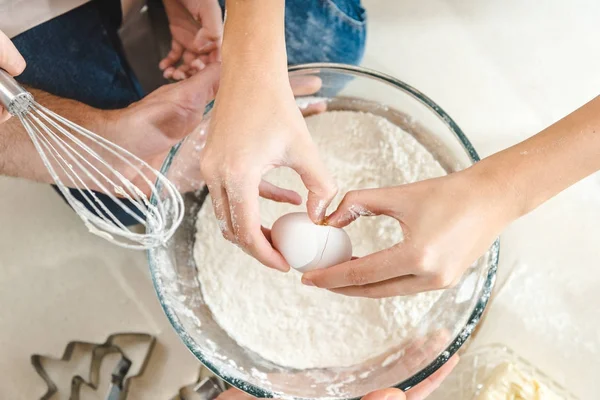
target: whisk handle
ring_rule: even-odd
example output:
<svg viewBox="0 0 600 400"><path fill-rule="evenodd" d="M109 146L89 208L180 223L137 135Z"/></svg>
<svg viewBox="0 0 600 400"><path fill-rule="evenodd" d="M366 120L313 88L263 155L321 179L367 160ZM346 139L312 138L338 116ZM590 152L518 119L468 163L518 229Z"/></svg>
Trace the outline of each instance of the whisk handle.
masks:
<svg viewBox="0 0 600 400"><path fill-rule="evenodd" d="M10 113L15 116L27 112L33 103L33 96L18 83L12 76L2 69L0 69L0 102L8 111Z"/></svg>

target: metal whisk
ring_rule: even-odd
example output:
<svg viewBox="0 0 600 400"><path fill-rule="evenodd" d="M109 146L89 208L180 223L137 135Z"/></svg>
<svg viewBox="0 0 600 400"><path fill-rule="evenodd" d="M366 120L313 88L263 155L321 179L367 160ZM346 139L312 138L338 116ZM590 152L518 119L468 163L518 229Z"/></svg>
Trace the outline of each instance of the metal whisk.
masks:
<svg viewBox="0 0 600 400"><path fill-rule="evenodd" d="M119 246L136 249L148 249L165 243L173 234L182 221L184 210L183 198L175 186L163 175L135 155L104 138L66 119L35 102L33 96L22 87L7 73L0 69L0 102L12 116L19 118L56 185L68 203L77 213L91 232ZM126 227L94 192L105 194L128 215L145 227L146 233L138 233ZM97 152L99 151L117 161L149 190L145 192L125 177L122 171L117 170ZM74 188L80 200L73 195L69 188ZM90 185L94 185L94 191L90 191Z"/></svg>

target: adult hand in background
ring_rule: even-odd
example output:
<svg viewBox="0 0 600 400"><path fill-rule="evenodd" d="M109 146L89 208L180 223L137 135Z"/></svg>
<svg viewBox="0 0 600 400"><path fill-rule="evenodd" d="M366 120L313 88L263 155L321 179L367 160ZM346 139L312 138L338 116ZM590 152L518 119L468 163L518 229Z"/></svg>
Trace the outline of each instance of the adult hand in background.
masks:
<svg viewBox="0 0 600 400"><path fill-rule="evenodd" d="M223 234L228 240L235 242L264 265L284 271L288 270L289 266L280 253L273 249L261 227L258 198L265 191L265 183L261 177L272 168L289 167L297 172L308 190L307 211L315 223L322 221L328 205L337 192L336 187L319 157L317 148L313 142L302 115L294 99L294 90L291 86L286 70L284 76L270 76L266 79L239 79L231 86L226 85L223 80L214 106L208 137L201 164L201 168L211 195L216 216L221 222ZM315 93L320 88L321 80L315 77L308 77L294 83L296 95ZM269 185L268 189L274 193L283 190Z"/></svg>
<svg viewBox="0 0 600 400"><path fill-rule="evenodd" d="M347 193L337 210L328 219L328 224L338 227L344 227L360 216L386 215L397 220L403 230L404 240L390 248L325 269L306 272L302 279L305 284L327 289L343 295L377 298L413 294L425 291L445 288L457 283L466 268L482 256L508 223L517 217L510 190L502 190L500 186L480 172L477 165L468 169L442 177L396 187L354 191Z"/></svg>
<svg viewBox="0 0 600 400"><path fill-rule="evenodd" d="M378 390L364 396L361 400L423 400L435 390L451 372L458 362L458 357L454 355L448 362L432 375L416 386L405 393L399 389L391 388ZM216 400L254 400L254 397L237 389L229 389L218 396Z"/></svg>
<svg viewBox="0 0 600 400"><path fill-rule="evenodd" d="M26 62L25 61L12 42L1 30L0 33L0 68L6 71L12 76L16 76L22 73L26 66ZM0 104L0 123L5 122L10 116L7 110Z"/></svg>
<svg viewBox="0 0 600 400"><path fill-rule="evenodd" d="M217 64L206 68L200 73L188 80L163 86L139 101L121 110L100 110L71 99L61 98L34 88L28 88L38 103L51 109L57 114L124 148L144 160L156 169L160 168L171 147L200 127L206 103L214 98L218 86L220 69ZM54 180L43 163L20 121L13 119L0 125L0 174L28 179L53 184ZM98 153L106 162L146 193L150 192L150 185L142 179L134 168L100 144L84 140L88 146ZM98 182L91 180L84 182L88 188L99 190ZM90 178L85 174L79 174L83 179ZM99 172L104 171L98 162Z"/></svg>
<svg viewBox="0 0 600 400"><path fill-rule="evenodd" d="M207 67L197 74L183 81L165 85L156 90L141 100L122 110L107 111L108 115L105 131L102 135L113 142L130 151L147 162L155 169L159 169L171 148L188 135L198 129L204 116L205 106L215 97L219 83L220 67L217 63ZM143 190L150 190L146 183L134 176L127 176L127 170L125 165L117 168L125 172L127 177ZM190 163L197 163L197 160L191 160ZM187 190L182 186L179 190ZM113 161L118 164L118 159Z"/></svg>
<svg viewBox="0 0 600 400"><path fill-rule="evenodd" d="M223 32L223 25L221 8L217 0L163 0L169 23L172 39L171 52L159 63L159 67L163 72L165 78L170 79L181 80L193 75L204 68L208 64L220 61L220 54Z"/></svg>

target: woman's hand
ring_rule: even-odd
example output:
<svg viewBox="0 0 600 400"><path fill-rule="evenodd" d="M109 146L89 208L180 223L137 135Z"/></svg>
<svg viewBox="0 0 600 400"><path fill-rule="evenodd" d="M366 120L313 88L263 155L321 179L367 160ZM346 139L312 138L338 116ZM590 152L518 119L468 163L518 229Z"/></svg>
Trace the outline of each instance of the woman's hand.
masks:
<svg viewBox="0 0 600 400"><path fill-rule="evenodd" d="M169 25L172 37L172 44L170 53L160 62L159 67L163 72L165 78L170 79L181 80L193 75L204 68L208 64L220 61L220 51L223 33L223 25L221 8L217 0L162 0L169 20Z"/></svg>
<svg viewBox="0 0 600 400"><path fill-rule="evenodd" d="M329 225L343 227L361 215L386 215L398 220L404 231L404 241L386 250L323 270L307 272L302 278L305 283L347 295L379 298L444 288L456 283L467 267L476 261L509 223L534 209L563 190L600 169L600 96L527 140L493 155L466 170L443 177L398 187L350 192L329 219Z"/></svg>
<svg viewBox="0 0 600 400"><path fill-rule="evenodd" d="M269 242L261 228L258 199L260 195L269 198L276 198L283 189L275 187L262 181L262 176L271 169L281 167L290 167L299 174L309 192L307 206L309 215L317 223L322 221L328 205L337 192L336 187L319 157L317 149L311 138L302 115L294 99L293 91L286 73L280 79L272 77L266 86L261 79L237 80L234 86L229 86L223 81L215 103L207 141L201 164L201 169L211 195L216 216L221 222L223 235L229 240L238 244L254 257L267 266L285 271L289 269L288 264ZM295 84L297 95L315 92L320 86L321 80L309 78ZM273 194L265 196L267 190Z"/></svg>
<svg viewBox="0 0 600 400"><path fill-rule="evenodd" d="M377 298L413 294L425 291L445 288L457 283L467 267L475 262L486 251L503 229L517 214L510 190L502 190L504 186L495 182L476 166L467 170L442 177L396 187L353 191L347 194L337 209L328 219L328 224L342 228L361 216L385 215L397 220L402 228L405 240L390 248L322 270L311 271L304 274L302 279L305 284L327 289L343 295Z"/></svg>
<svg viewBox="0 0 600 400"><path fill-rule="evenodd" d="M26 65L25 61L12 42L1 30L0 32L0 68L6 71L12 76L16 76L22 73ZM5 122L11 115L0 105L0 123Z"/></svg>

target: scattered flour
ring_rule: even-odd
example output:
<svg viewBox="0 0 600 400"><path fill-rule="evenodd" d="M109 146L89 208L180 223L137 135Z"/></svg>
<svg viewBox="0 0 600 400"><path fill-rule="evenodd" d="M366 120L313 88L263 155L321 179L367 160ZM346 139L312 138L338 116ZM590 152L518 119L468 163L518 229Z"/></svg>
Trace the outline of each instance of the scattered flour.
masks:
<svg viewBox="0 0 600 400"><path fill-rule="evenodd" d="M299 369L351 366L381 354L399 343L430 309L441 293L437 292L379 300L347 297L300 284L300 274L294 271L283 273L268 269L222 238L218 223L210 206L203 206L198 215L196 244L194 251L204 298L219 325L240 345L279 365ZM334 174L340 190L336 204L347 190L403 184L446 174L438 163L413 137L385 119L368 113L337 111L313 116L306 119L310 131L330 172ZM403 239L399 223L388 217L362 217L346 229L352 240L355 255L362 256L393 245ZM306 195L306 191L297 175L289 169L280 168L270 172L266 178L271 182ZM302 208L260 200L262 225L270 227L280 215ZM355 210L359 214L369 214L362 210Z"/></svg>

